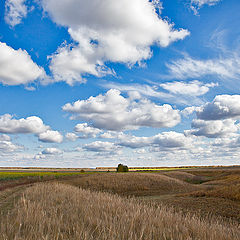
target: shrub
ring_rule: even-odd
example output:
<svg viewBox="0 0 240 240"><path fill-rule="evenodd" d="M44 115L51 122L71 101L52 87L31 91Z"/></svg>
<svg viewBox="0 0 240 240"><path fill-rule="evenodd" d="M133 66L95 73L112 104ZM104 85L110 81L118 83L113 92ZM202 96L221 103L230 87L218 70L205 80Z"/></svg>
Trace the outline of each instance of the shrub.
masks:
<svg viewBox="0 0 240 240"><path fill-rule="evenodd" d="M119 164L117 168L117 172L128 172L129 171L128 166L121 164Z"/></svg>

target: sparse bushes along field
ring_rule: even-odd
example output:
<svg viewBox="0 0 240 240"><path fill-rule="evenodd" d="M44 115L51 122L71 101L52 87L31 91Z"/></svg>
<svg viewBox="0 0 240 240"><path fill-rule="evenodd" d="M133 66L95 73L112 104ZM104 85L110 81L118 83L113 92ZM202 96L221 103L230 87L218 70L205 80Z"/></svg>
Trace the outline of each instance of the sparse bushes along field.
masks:
<svg viewBox="0 0 240 240"><path fill-rule="evenodd" d="M168 240L236 240L240 239L240 232L237 226L230 225L226 226L216 222L209 223L208 221L201 220L195 216L184 216L164 207L156 207L144 204L134 199L124 198L112 194L79 189L69 185L45 183L39 184L27 189L16 206L4 219L0 224L1 239L8 240L28 240L51 239L64 240L68 239L95 240Z"/></svg>

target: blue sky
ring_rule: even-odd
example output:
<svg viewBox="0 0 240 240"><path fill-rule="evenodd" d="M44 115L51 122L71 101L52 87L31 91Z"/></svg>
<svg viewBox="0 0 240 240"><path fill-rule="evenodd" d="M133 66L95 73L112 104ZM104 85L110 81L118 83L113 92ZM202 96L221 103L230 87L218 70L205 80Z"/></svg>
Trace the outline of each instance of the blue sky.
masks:
<svg viewBox="0 0 240 240"><path fill-rule="evenodd" d="M132 166L226 165L239 164L240 137L239 133L240 105L239 85L240 69L240 40L239 17L240 5L237 0L179 0L169 1L149 0L116 1L110 0L94 1L74 0L70 1L56 0L5 0L0 7L0 166L82 167L115 166L120 162Z"/></svg>

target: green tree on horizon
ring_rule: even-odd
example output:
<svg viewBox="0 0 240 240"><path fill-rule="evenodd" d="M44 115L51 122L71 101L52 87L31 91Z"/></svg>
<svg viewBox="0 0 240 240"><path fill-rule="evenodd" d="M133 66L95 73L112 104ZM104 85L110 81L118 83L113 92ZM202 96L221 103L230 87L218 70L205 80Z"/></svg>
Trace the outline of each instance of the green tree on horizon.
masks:
<svg viewBox="0 0 240 240"><path fill-rule="evenodd" d="M118 164L118 166L116 170L118 171L116 172L128 172L129 171L128 166L122 164Z"/></svg>

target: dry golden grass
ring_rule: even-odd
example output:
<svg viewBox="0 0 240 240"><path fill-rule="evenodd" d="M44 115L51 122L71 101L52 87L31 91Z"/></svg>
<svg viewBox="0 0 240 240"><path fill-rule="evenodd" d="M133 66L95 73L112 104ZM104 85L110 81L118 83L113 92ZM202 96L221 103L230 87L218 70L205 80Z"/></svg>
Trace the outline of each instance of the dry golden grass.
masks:
<svg viewBox="0 0 240 240"><path fill-rule="evenodd" d="M185 196L180 196L166 195L159 198L155 197L149 197L142 199L145 201L151 201L156 204L162 204L166 206L169 206L173 208L177 211L179 211L185 214L190 214L188 215L194 214L202 218L210 217L213 218L221 219L226 222L235 222L240 224L240 202L231 200L225 198L213 197L196 197L187 195Z"/></svg>
<svg viewBox="0 0 240 240"><path fill-rule="evenodd" d="M203 190L189 194L192 196L197 197L208 197L223 198L232 200L236 201L240 201L240 184L238 183L239 184L226 186L215 188L217 189L209 190Z"/></svg>
<svg viewBox="0 0 240 240"><path fill-rule="evenodd" d="M108 193L94 192L77 188L72 186L60 184L42 183L27 189L15 208L8 214L0 224L1 239L8 240L65 240L67 239L76 240L160 240L240 240L240 232L237 225L229 225L225 226L220 223L201 220L195 216L184 216L162 206L157 208L153 206L143 204L136 200L124 198L114 195Z"/></svg>
<svg viewBox="0 0 240 240"><path fill-rule="evenodd" d="M190 173L197 176L204 176L209 178L209 180L219 180L229 176L236 175L240 176L240 168L232 169L218 169L210 168L212 169L204 170L200 169L196 170L187 170L186 172Z"/></svg>
<svg viewBox="0 0 240 240"><path fill-rule="evenodd" d="M240 201L240 172L239 170L225 171L219 170L217 171L197 171L199 172L194 171L194 174L197 174L199 178L200 176L201 178L200 174L212 179L202 184L211 188L208 189L206 188L189 194L190 196L199 197L207 197L222 198L231 200L236 201Z"/></svg>
<svg viewBox="0 0 240 240"><path fill-rule="evenodd" d="M181 180L189 183L198 184L202 183L208 180L208 178L203 176L197 176L193 174L182 171L173 171L171 172L165 172L164 175Z"/></svg>
<svg viewBox="0 0 240 240"><path fill-rule="evenodd" d="M240 183L240 174L230 174L226 175L217 177L213 178L215 179L205 184L215 185L215 186L219 185L220 186L228 186L238 184Z"/></svg>
<svg viewBox="0 0 240 240"><path fill-rule="evenodd" d="M133 172L129 173L108 173L94 174L78 178L74 178L68 181L69 184L87 189L97 190L126 195L133 195L137 196L146 195L167 194L176 193L181 193L195 191L200 190L199 186L196 186L182 181L177 179L166 176L162 174L154 173L136 173Z"/></svg>

